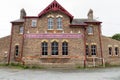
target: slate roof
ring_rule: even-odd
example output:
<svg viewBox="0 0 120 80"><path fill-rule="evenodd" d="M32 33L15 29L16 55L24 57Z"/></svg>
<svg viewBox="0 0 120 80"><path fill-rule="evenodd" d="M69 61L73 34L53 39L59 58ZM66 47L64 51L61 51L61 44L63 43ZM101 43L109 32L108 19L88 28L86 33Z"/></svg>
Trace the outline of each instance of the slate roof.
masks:
<svg viewBox="0 0 120 80"><path fill-rule="evenodd" d="M71 25L88 25L85 23L90 22L95 22L102 23L99 21L95 20L83 19L73 19L71 23Z"/></svg>
<svg viewBox="0 0 120 80"><path fill-rule="evenodd" d="M12 23L20 23L26 21L23 19L18 19L16 20L10 22Z"/></svg>

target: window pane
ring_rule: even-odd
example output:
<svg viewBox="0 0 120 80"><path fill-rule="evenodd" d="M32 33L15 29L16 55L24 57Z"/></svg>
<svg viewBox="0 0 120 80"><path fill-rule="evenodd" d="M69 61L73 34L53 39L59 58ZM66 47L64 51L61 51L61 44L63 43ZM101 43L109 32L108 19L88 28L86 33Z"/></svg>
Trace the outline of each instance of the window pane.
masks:
<svg viewBox="0 0 120 80"><path fill-rule="evenodd" d="M86 55L89 55L89 47L90 46L86 45Z"/></svg>
<svg viewBox="0 0 120 80"><path fill-rule="evenodd" d="M19 52L19 48L17 44L15 47L15 56L18 56Z"/></svg>
<svg viewBox="0 0 120 80"><path fill-rule="evenodd" d="M57 29L62 29L62 20L63 19L59 18L57 20Z"/></svg>
<svg viewBox="0 0 120 80"><path fill-rule="evenodd" d="M37 20L32 20L32 25L30 26L35 27L36 27L37 23Z"/></svg>
<svg viewBox="0 0 120 80"><path fill-rule="evenodd" d="M25 27L20 26L19 31L20 34L23 34L24 28Z"/></svg>
<svg viewBox="0 0 120 80"><path fill-rule="evenodd" d="M112 47L109 47L109 55L112 55Z"/></svg>
<svg viewBox="0 0 120 80"><path fill-rule="evenodd" d="M53 29L53 18L49 18L48 21L48 29Z"/></svg>
<svg viewBox="0 0 120 80"><path fill-rule="evenodd" d="M64 55L68 55L68 43L67 42L63 42L62 45L62 54Z"/></svg>
<svg viewBox="0 0 120 80"><path fill-rule="evenodd" d="M89 26L87 29L87 33L89 34L93 34L93 30L92 26Z"/></svg>
<svg viewBox="0 0 120 80"><path fill-rule="evenodd" d="M47 55L48 51L47 53L48 47L48 46L47 42L43 42L42 45L42 55Z"/></svg>
<svg viewBox="0 0 120 80"><path fill-rule="evenodd" d="M117 56L119 52L118 47L115 47L115 53Z"/></svg>
<svg viewBox="0 0 120 80"><path fill-rule="evenodd" d="M91 45L91 51L92 55L96 55L96 45Z"/></svg>
<svg viewBox="0 0 120 80"><path fill-rule="evenodd" d="M55 40L53 43L52 41L52 55L58 55L58 44Z"/></svg>

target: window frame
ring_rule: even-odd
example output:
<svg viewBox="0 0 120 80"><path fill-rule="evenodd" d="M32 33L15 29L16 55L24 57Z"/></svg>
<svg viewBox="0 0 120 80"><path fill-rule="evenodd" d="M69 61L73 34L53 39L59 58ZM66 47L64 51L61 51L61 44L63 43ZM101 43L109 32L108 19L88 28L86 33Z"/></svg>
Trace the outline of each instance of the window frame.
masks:
<svg viewBox="0 0 120 80"><path fill-rule="evenodd" d="M19 45L15 45L15 57L19 56Z"/></svg>
<svg viewBox="0 0 120 80"><path fill-rule="evenodd" d="M112 54L112 47L110 47L108 48L109 52L110 57Z"/></svg>
<svg viewBox="0 0 120 80"><path fill-rule="evenodd" d="M21 26L19 28L19 34L23 34L24 32L24 28L25 27Z"/></svg>
<svg viewBox="0 0 120 80"><path fill-rule="evenodd" d="M54 23L54 19L51 17L49 17L48 20L48 30L53 30Z"/></svg>
<svg viewBox="0 0 120 80"><path fill-rule="evenodd" d="M115 47L115 55L118 56L119 52L119 48L117 47Z"/></svg>
<svg viewBox="0 0 120 80"><path fill-rule="evenodd" d="M62 30L62 25L63 27L62 23L62 19L63 18L59 17L57 19L57 28L58 30Z"/></svg>
<svg viewBox="0 0 120 80"><path fill-rule="evenodd" d="M63 43L62 41L62 55L68 55L68 42L64 41Z"/></svg>
<svg viewBox="0 0 120 80"><path fill-rule="evenodd" d="M93 35L94 31L93 30L93 26L88 26L87 29L87 34L89 35Z"/></svg>
<svg viewBox="0 0 120 80"><path fill-rule="evenodd" d="M45 41L41 43L42 51L42 55L48 55L48 43Z"/></svg>
<svg viewBox="0 0 120 80"><path fill-rule="evenodd" d="M91 55L96 55L97 53L97 46L95 45L91 45Z"/></svg>
<svg viewBox="0 0 120 80"><path fill-rule="evenodd" d="M51 44L51 49L52 55L58 55L59 51L58 49L58 45L59 45L57 41L53 41Z"/></svg>
<svg viewBox="0 0 120 80"><path fill-rule="evenodd" d="M89 45L86 45L86 55L89 55Z"/></svg>
<svg viewBox="0 0 120 80"><path fill-rule="evenodd" d="M37 26L37 20L35 18L33 21L32 19L31 26L32 28L36 28Z"/></svg>

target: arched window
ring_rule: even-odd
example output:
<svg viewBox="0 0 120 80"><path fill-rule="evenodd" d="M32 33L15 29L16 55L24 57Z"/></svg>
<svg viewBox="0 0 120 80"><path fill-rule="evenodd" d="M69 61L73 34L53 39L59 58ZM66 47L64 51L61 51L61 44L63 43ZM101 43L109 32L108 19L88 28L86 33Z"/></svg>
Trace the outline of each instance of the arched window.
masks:
<svg viewBox="0 0 120 80"><path fill-rule="evenodd" d="M54 41L54 43L53 41L51 45L52 49L52 55L58 55L58 42Z"/></svg>
<svg viewBox="0 0 120 80"><path fill-rule="evenodd" d="M23 34L24 28L23 26L20 26L19 31L20 34Z"/></svg>
<svg viewBox="0 0 120 80"><path fill-rule="evenodd" d="M109 55L112 55L112 47L109 47Z"/></svg>
<svg viewBox="0 0 120 80"><path fill-rule="evenodd" d="M57 29L62 29L62 18L58 17L60 18L57 18Z"/></svg>
<svg viewBox="0 0 120 80"><path fill-rule="evenodd" d="M62 45L62 55L68 55L68 43L67 42L63 42Z"/></svg>
<svg viewBox="0 0 120 80"><path fill-rule="evenodd" d="M44 41L43 43L42 41L42 55L47 55L48 53L48 43Z"/></svg>
<svg viewBox="0 0 120 80"><path fill-rule="evenodd" d="M86 45L86 55L89 55L89 47L90 46Z"/></svg>
<svg viewBox="0 0 120 80"><path fill-rule="evenodd" d="M115 47L115 55L118 55L119 51L118 47Z"/></svg>
<svg viewBox="0 0 120 80"><path fill-rule="evenodd" d="M53 29L53 18L48 18L48 29Z"/></svg>
<svg viewBox="0 0 120 80"><path fill-rule="evenodd" d="M89 34L93 34L93 27L91 26L90 25L87 29L87 33Z"/></svg>
<svg viewBox="0 0 120 80"><path fill-rule="evenodd" d="M17 44L15 47L15 56L18 56L19 54L19 46Z"/></svg>
<svg viewBox="0 0 120 80"><path fill-rule="evenodd" d="M96 55L96 45L91 45L91 51L92 55Z"/></svg>

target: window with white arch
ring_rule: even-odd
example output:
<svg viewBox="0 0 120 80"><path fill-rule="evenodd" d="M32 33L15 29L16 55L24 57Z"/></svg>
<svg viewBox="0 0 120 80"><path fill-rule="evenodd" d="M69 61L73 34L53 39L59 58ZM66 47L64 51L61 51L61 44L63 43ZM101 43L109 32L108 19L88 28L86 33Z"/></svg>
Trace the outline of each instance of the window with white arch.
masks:
<svg viewBox="0 0 120 80"><path fill-rule="evenodd" d="M43 43L42 41L42 55L48 55L48 43L44 41Z"/></svg>
<svg viewBox="0 0 120 80"><path fill-rule="evenodd" d="M55 41L51 43L52 53L52 55L58 55L58 42Z"/></svg>
<svg viewBox="0 0 120 80"><path fill-rule="evenodd" d="M119 51L119 48L117 47L115 47L115 55L118 55Z"/></svg>
<svg viewBox="0 0 120 80"><path fill-rule="evenodd" d="M65 40L62 44L62 55L68 55L68 44Z"/></svg>
<svg viewBox="0 0 120 80"><path fill-rule="evenodd" d="M58 31L60 29L62 29L62 19L63 18L59 17L57 19L57 27Z"/></svg>
<svg viewBox="0 0 120 80"><path fill-rule="evenodd" d="M51 18L48 18L48 27L49 31L51 29L53 29L53 25L54 21L53 23L53 18L49 17Z"/></svg>

